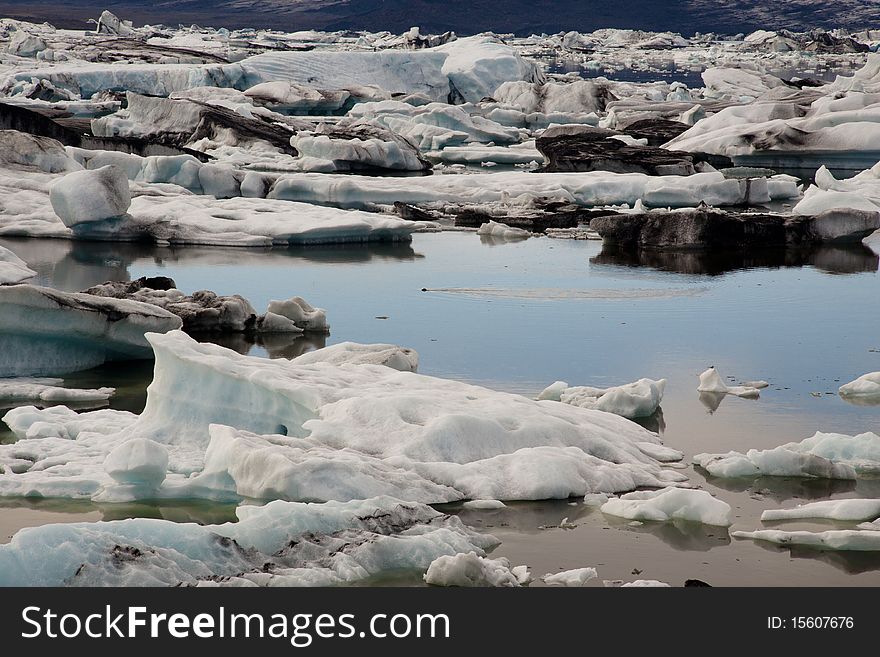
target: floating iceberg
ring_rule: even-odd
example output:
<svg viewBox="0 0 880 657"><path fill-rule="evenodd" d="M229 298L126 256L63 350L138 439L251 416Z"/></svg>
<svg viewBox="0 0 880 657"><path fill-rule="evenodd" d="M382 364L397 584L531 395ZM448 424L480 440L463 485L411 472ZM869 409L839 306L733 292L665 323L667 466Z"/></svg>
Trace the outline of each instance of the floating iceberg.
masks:
<svg viewBox="0 0 880 657"><path fill-rule="evenodd" d="M580 587L585 586L587 582L598 577L597 572L595 568L588 567L553 573L548 573L540 578L547 586Z"/></svg>
<svg viewBox="0 0 880 657"><path fill-rule="evenodd" d="M4 247L0 247L0 285L14 285L29 280L38 274L28 267L27 264L12 252Z"/></svg>
<svg viewBox="0 0 880 657"><path fill-rule="evenodd" d="M525 565L511 568L507 558L491 559L480 556L474 552L439 557L431 563L423 578L428 585L463 587L518 587L528 583L531 578Z"/></svg>
<svg viewBox="0 0 880 657"><path fill-rule="evenodd" d="M863 375L839 388L839 395L844 399L856 403L860 402L865 403L880 402L880 372L871 372Z"/></svg>
<svg viewBox="0 0 880 657"><path fill-rule="evenodd" d="M381 365L405 372L416 372L418 368L419 357L417 352L411 349L387 344L373 344L367 345L350 342L345 342L326 347L317 351L305 353L297 358L297 364L312 364L320 362L335 364L364 364Z"/></svg>
<svg viewBox="0 0 880 657"><path fill-rule="evenodd" d="M737 538L750 538L755 540L768 542L783 546L798 546L826 550L855 551L880 551L880 532L876 531L852 530L831 530L822 532L769 530L750 531L735 531L730 534Z"/></svg>
<svg viewBox="0 0 880 657"><path fill-rule="evenodd" d="M767 387L766 382L753 382L760 385L727 386L717 371L714 367L710 367L699 376L700 382L697 391L703 393L712 393L721 395L728 394L740 397L751 398L755 398L759 397L761 388Z"/></svg>
<svg viewBox="0 0 880 657"><path fill-rule="evenodd" d="M0 402L19 401L64 402L85 402L106 401L115 393L115 388L84 389L63 388L63 379L39 379L19 377L15 378L0 379Z"/></svg>
<svg viewBox="0 0 880 657"><path fill-rule="evenodd" d="M480 226L477 231L478 235L496 238L500 240L509 241L527 239L532 236L531 232L525 229L512 227L505 224L490 220Z"/></svg>
<svg viewBox="0 0 880 657"><path fill-rule="evenodd" d="M817 432L814 436L797 443L789 443L770 450L750 450L744 454L733 451L723 454L696 454L693 461L714 476L727 478L753 476L813 477L835 479L855 479L858 473L871 473L880 471L880 436L869 432L854 436Z"/></svg>
<svg viewBox="0 0 880 657"><path fill-rule="evenodd" d="M636 491L625 494L618 498L611 498L601 506L600 510L604 513L633 520L648 521L687 521L727 527L732 524L732 508L725 502L714 497L708 492L694 489L672 488L665 488L657 491Z"/></svg>
<svg viewBox="0 0 880 657"><path fill-rule="evenodd" d="M80 293L67 293L31 285L0 286L0 377L63 374L96 366L110 360L150 359L151 351L144 333L155 331L164 332L179 328L182 324L178 317L155 306L128 300L108 299Z"/></svg>
<svg viewBox="0 0 880 657"><path fill-rule="evenodd" d="M124 216L131 204L131 197L128 178L123 170L113 165L109 165L95 169L75 171L56 180L49 188L49 196L53 209L67 227L74 228L81 224L109 220Z"/></svg>
<svg viewBox="0 0 880 657"><path fill-rule="evenodd" d="M203 585L326 586L357 582L389 572L411 572L414 576L440 557L472 552L478 559L499 543L492 537L469 530L457 518L443 515L426 506L385 497L347 503L306 504L275 501L263 506L237 507L238 522L215 525L200 525L153 519L130 519L121 521L46 525L19 531L7 545L0 545L0 586L190 586Z"/></svg>
<svg viewBox="0 0 880 657"><path fill-rule="evenodd" d="M564 382L556 382L541 392L538 398L558 401L580 407L609 412L631 419L651 416L660 406L667 379L654 380L643 378L633 383L603 389L585 386L570 387Z"/></svg>
<svg viewBox="0 0 880 657"><path fill-rule="evenodd" d="M844 499L842 500L831 500L802 504L790 509L781 509L765 510L761 516L761 521L770 521L804 519L827 519L841 521L850 521L873 520L880 517L880 500L874 499Z"/></svg>
<svg viewBox="0 0 880 657"><path fill-rule="evenodd" d="M101 464L111 450L134 437L153 440L169 448L169 474L159 491L124 491L126 500L140 495L163 498L186 497L318 500L362 498L390 492L428 503L475 499L505 500L562 498L596 492L621 492L642 486L661 487L687 480L680 471L663 467L653 454L660 447L657 435L615 415L549 402L535 402L524 397L370 364L333 364L343 352L362 359L364 350L323 349L292 361L249 358L215 345L197 343L181 332L148 335L157 361L144 412L139 417L122 411L100 411L78 415L62 407L42 411L26 406L6 413L5 420L20 441L0 448L0 495L45 495L109 499L103 489L116 490Z"/></svg>

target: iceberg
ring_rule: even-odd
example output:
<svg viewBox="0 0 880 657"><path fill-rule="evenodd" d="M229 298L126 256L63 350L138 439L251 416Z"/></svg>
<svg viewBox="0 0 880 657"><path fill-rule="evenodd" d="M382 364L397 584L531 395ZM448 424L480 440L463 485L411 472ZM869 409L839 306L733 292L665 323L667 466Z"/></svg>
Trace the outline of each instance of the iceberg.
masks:
<svg viewBox="0 0 880 657"><path fill-rule="evenodd" d="M621 492L642 486L661 487L686 481L684 474L663 466L653 455L660 438L636 424L614 415L515 395L372 364L321 362L322 357L338 362L340 353L350 352L356 362L365 350L320 350L292 361L249 358L212 344L199 344L180 331L148 335L157 361L144 412L139 416L120 411L99 411L78 415L62 406L42 411L27 406L8 412L4 419L20 440L0 448L0 495L99 496L112 483L101 464L111 450L130 439L143 438L165 445L169 451L169 473L161 488L148 494L154 498L195 497L309 500L354 499L391 491L424 503L477 499L505 500L563 498L597 492Z"/></svg>
<svg viewBox="0 0 880 657"><path fill-rule="evenodd" d="M720 375L714 367L710 367L699 376L700 382L697 391L703 393L712 393L722 395L728 394L740 397L749 398L755 398L759 397L761 388L767 387L766 382L754 382L761 385L728 386L724 383Z"/></svg>
<svg viewBox="0 0 880 657"><path fill-rule="evenodd" d="M0 379L0 402L38 401L51 403L60 402L95 402L108 400L115 392L114 388L78 389L63 387L63 379L17 377L13 378Z"/></svg>
<svg viewBox="0 0 880 657"><path fill-rule="evenodd" d="M801 504L794 508L766 510L762 512L761 521L771 521L805 519L826 519L840 521L851 521L874 520L880 517L880 500L874 499L845 499L841 500L831 500Z"/></svg>
<svg viewBox="0 0 880 657"><path fill-rule="evenodd" d="M880 551L880 532L868 530L832 530L821 532L769 530L758 530L756 531L735 531L730 534L736 538L748 538L759 541L763 541L789 547L796 546L824 550L847 551Z"/></svg>
<svg viewBox="0 0 880 657"><path fill-rule="evenodd" d="M481 225L477 230L478 235L494 238L506 241L522 240L531 237L532 233L526 229L512 227L505 224L490 220Z"/></svg>
<svg viewBox="0 0 880 657"><path fill-rule="evenodd" d="M316 504L272 502L264 506L237 507L238 522L213 525L201 525L154 519L134 519L106 522L44 525L19 531L8 544L0 545L0 586L197 586L202 585L323 586L355 583L391 572L411 572L414 578L440 557L470 552L479 557L499 543L495 538L469 530L459 520L419 504L382 497L355 502Z"/></svg>
<svg viewBox="0 0 880 657"><path fill-rule="evenodd" d="M839 395L844 399L856 403L871 403L876 402L880 403L880 372L871 372L863 375L839 388Z"/></svg>
<svg viewBox="0 0 880 657"><path fill-rule="evenodd" d="M732 509L727 503L714 497L706 491L690 489L668 487L660 490L650 491L635 491L607 501L599 508L603 513L632 520L647 521L686 521L726 527L732 525Z"/></svg>
<svg viewBox="0 0 880 657"><path fill-rule="evenodd" d="M556 382L540 393L538 398L558 401L580 407L613 413L631 419L651 416L659 409L667 379L654 380L643 378L635 382L623 385L606 388L599 388L584 386L569 387L566 382Z"/></svg>
<svg viewBox="0 0 880 657"><path fill-rule="evenodd" d="M880 435L868 432L854 436L841 434L817 432L814 436L797 443L792 442L769 450L750 450L744 454L733 451L723 454L696 454L693 462L714 476L725 478L755 476L815 477L833 479L855 479L857 474L880 472Z"/></svg>
<svg viewBox="0 0 880 657"><path fill-rule="evenodd" d="M67 293L32 285L0 286L0 355L0 377L58 375L94 367L107 361L149 359L152 353L145 337L148 332L165 332L180 328L181 320L171 313L149 304L126 300L108 299L80 293Z"/></svg>
<svg viewBox="0 0 880 657"><path fill-rule="evenodd" d="M0 285L14 285L28 280L36 276L37 272L29 268L25 262L8 249L4 247L0 247Z"/></svg>
<svg viewBox="0 0 880 657"><path fill-rule="evenodd" d="M548 573L541 577L541 581L548 586L565 587L580 587L585 586L587 582L598 577L596 569L589 567L569 570L556 573Z"/></svg>
<svg viewBox="0 0 880 657"><path fill-rule="evenodd" d="M72 172L54 181L49 189L49 196L53 209L67 227L74 228L80 224L108 220L125 215L131 203L131 197L128 178L123 170L113 165L109 165L95 169Z"/></svg>
<svg viewBox="0 0 880 657"><path fill-rule="evenodd" d="M432 562L424 576L424 580L428 585L463 587L518 587L528 583L530 576L526 566L511 567L507 558L491 559L479 555L475 552L441 556Z"/></svg>

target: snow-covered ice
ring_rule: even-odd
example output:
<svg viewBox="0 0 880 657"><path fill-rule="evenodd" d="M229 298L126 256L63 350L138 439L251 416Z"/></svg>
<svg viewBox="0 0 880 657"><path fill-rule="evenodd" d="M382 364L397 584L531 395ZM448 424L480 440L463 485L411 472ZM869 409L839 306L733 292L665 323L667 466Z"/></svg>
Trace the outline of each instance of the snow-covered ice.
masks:
<svg viewBox="0 0 880 657"><path fill-rule="evenodd" d="M680 488L665 488L657 491L636 491L622 495L618 498L612 498L602 505L600 510L604 513L633 520L668 521L688 521L727 527L732 524L732 509L727 503L714 497L706 491Z"/></svg>

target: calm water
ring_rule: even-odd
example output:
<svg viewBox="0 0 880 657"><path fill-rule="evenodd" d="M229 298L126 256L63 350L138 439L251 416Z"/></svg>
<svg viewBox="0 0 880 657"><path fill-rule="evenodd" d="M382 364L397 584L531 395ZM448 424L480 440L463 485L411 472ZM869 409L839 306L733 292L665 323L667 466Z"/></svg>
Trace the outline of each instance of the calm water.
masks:
<svg viewBox="0 0 880 657"><path fill-rule="evenodd" d="M851 433L880 430L880 407L848 405L836 395L838 385L880 367L880 326L878 258L865 248L735 254L713 259L700 254L604 253L600 244L535 238L521 243L490 244L471 233L416 234L413 244L265 250L191 248L177 249L41 240L0 240L39 272L38 283L76 291L101 282L150 275L172 276L182 290L212 289L221 294L241 293L261 312L269 300L299 295L328 310L332 330L326 344L348 340L397 343L417 349L421 357L420 371L530 395L559 378L575 385L614 386L643 376L670 379L660 415L645 423L662 431L665 442L687 454L765 448L810 436L817 430ZM629 525L580 504L557 501L516 504L502 511L462 513L466 522L489 530L504 541L496 553L532 566L538 575L564 567L597 566L603 579L650 578L678 583L693 576L717 584L880 584L880 558L815 552L795 553L729 539L723 530L687 525ZM880 481L818 482L767 479L760 481L706 481L704 487L733 505L737 518L733 529L755 529L762 509L795 505L795 499L880 495ZM231 518L231 507L169 506L100 507L43 501L39 503L6 500L0 506L0 541L22 526L47 522L146 515L211 523ZM121 389L110 405L138 411L152 371L147 363L137 367L107 366L68 377L68 385L115 385ZM714 364L724 376L770 381L759 400L701 399L696 390L698 373ZM290 357L323 344L283 340L256 346L236 339L229 346L259 356ZM557 524L566 515L579 526L573 530L537 528ZM793 528L829 528L802 522L786 524ZM687 469L694 482L705 483L702 474Z"/></svg>

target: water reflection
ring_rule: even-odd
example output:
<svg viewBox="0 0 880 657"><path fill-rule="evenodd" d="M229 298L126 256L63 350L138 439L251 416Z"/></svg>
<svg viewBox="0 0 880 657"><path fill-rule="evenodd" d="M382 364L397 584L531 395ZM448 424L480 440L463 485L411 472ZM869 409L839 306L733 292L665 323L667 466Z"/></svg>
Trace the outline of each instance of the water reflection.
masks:
<svg viewBox="0 0 880 657"><path fill-rule="evenodd" d="M856 491L857 481L849 480L828 479L799 477L777 477L767 476L757 477L721 478L713 476L695 464L694 469L706 478L707 483L724 490L737 493L749 492L779 502L783 502L790 499L817 500L826 499L834 495Z"/></svg>
<svg viewBox="0 0 880 657"><path fill-rule="evenodd" d="M325 347L328 335L324 334L267 334L263 335L257 334L234 333L228 334L205 333L192 335L197 341L212 343L232 350L243 355L247 355L256 348L263 348L271 359L281 358L292 359L305 353Z"/></svg>
<svg viewBox="0 0 880 657"><path fill-rule="evenodd" d="M857 574L880 570L880 552L846 551L823 550L801 546L781 546L764 541L752 541L758 546L765 550L775 553L783 553L788 552L791 559L810 559L820 561L848 574Z"/></svg>
<svg viewBox="0 0 880 657"><path fill-rule="evenodd" d="M682 551L696 551L705 552L717 547L730 545L731 540L727 529L723 527L716 527L695 522L675 520L667 522L653 522L647 521L639 524L635 524L629 521L611 516L606 516L607 521L610 526L618 530L649 534L657 538L674 549Z"/></svg>
<svg viewBox="0 0 880 657"><path fill-rule="evenodd" d="M96 511L101 514L101 520L106 521L121 520L131 518L150 518L201 524L217 524L236 521L235 505L222 504L198 501L164 501L156 503L145 502L114 504L96 504L90 501L43 498L0 498L0 510L25 513L29 512L61 514L69 514L73 516L82 516Z"/></svg>
<svg viewBox="0 0 880 657"><path fill-rule="evenodd" d="M628 249L613 245L603 245L601 253L590 259L592 265L605 265L629 267L648 267L662 271L688 274L719 275L734 271L755 268L774 268L811 266L828 273L845 274L876 272L880 266L880 257L863 244L841 246L807 246L776 249L761 249L712 251L704 250L681 250L675 251L647 249Z"/></svg>

